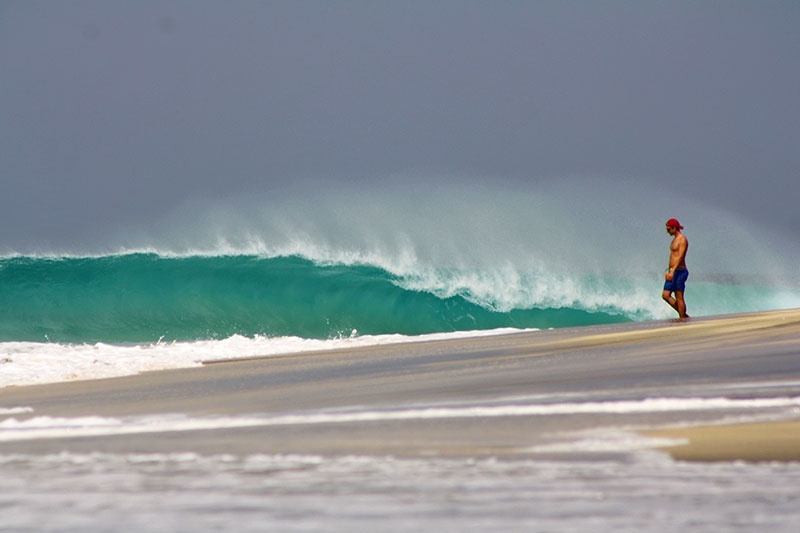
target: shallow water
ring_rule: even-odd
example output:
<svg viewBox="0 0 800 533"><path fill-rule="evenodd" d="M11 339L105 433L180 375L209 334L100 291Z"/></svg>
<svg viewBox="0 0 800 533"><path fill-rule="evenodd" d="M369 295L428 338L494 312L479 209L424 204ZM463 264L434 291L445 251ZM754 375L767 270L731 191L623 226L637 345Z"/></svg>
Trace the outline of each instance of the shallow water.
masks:
<svg viewBox="0 0 800 533"><path fill-rule="evenodd" d="M175 531L307 531L311 530L462 531L795 531L800 521L800 463L747 464L739 463L703 464L676 463L659 452L639 451L608 459L552 461L442 458L340 457L269 455L248 456L179 454L155 455L62 454L45 456L1 455L0 500L5 531L98 531L159 529Z"/></svg>

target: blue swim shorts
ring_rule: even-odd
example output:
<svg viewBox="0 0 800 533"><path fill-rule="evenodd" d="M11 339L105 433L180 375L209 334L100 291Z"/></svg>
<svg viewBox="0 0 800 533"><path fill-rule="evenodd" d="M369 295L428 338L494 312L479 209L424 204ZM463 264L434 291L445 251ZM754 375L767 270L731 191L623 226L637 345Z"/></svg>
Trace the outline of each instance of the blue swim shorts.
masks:
<svg viewBox="0 0 800 533"><path fill-rule="evenodd" d="M684 292L686 282L689 276L689 272L688 269L676 269L673 274L673 279L670 281L666 281L664 285L664 291L675 292Z"/></svg>

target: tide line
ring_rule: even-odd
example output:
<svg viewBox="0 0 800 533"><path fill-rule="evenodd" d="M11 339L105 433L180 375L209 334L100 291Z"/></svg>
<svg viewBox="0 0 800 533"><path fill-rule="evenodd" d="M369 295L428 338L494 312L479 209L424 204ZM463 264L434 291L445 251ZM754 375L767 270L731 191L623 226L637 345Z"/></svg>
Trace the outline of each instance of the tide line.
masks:
<svg viewBox="0 0 800 533"><path fill-rule="evenodd" d="M443 407L385 410L318 412L275 416L251 415L224 417L190 417L180 414L124 418L96 417L55 418L43 416L20 420L13 418L0 421L0 442L26 440L190 431L268 426L356 423L426 419L480 418L593 414L624 414L710 410L750 410L800 407L800 397L788 397L741 399L719 398L648 398L643 400L572 403L495 405L487 406Z"/></svg>

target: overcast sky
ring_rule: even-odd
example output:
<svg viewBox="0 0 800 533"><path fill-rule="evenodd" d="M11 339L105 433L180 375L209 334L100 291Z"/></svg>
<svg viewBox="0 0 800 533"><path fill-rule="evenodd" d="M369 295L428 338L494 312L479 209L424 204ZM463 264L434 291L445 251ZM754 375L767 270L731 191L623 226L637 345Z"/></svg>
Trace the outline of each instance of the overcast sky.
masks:
<svg viewBox="0 0 800 533"><path fill-rule="evenodd" d="M136 224L162 215L189 199L284 192L291 183L311 179L324 188L371 188L405 173L463 177L527 189L576 175L598 180L622 178L675 191L792 236L800 231L800 1L781 1L388 1L0 1L0 250L83 241L102 230Z"/></svg>

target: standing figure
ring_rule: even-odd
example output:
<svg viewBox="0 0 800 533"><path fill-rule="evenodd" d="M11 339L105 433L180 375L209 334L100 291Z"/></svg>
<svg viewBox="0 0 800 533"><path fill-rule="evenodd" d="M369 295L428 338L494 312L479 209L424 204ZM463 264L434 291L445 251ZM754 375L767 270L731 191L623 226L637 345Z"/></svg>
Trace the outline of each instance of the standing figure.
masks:
<svg viewBox="0 0 800 533"><path fill-rule="evenodd" d="M686 256L688 249L688 240L680 231L684 228L677 219L671 218L666 223L666 231L673 239L670 245L669 265L665 274L665 282L662 297L669 305L677 311L680 321L688 318L684 296L685 286L689 273L686 264Z"/></svg>

